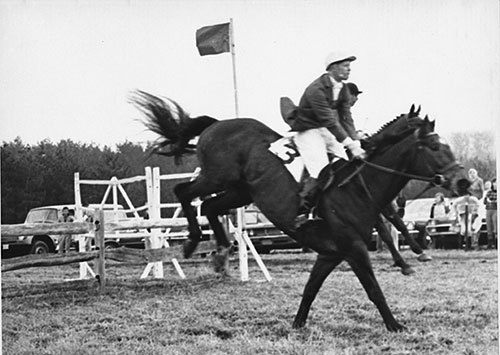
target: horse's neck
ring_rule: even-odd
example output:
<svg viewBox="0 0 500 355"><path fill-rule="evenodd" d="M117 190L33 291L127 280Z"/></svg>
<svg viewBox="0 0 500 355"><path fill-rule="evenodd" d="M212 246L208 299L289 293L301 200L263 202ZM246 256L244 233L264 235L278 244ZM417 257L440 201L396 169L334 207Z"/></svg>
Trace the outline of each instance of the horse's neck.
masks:
<svg viewBox="0 0 500 355"><path fill-rule="evenodd" d="M408 183L409 179L399 175L382 171L375 168L370 167L365 179L373 199L377 206L382 207L394 200L398 194L404 187ZM410 153L409 149L404 149L404 144L399 143L389 148L379 155L372 158L371 162L375 164L401 172L405 172L408 166Z"/></svg>

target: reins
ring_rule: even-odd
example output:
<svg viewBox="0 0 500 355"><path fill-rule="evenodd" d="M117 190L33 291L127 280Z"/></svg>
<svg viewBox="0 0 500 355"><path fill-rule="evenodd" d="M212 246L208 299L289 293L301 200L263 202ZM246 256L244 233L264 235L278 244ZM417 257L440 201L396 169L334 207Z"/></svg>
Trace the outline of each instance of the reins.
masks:
<svg viewBox="0 0 500 355"><path fill-rule="evenodd" d="M366 165L381 171L394 175L396 175L412 179L429 182L434 185L441 185L444 180L444 176L440 174L436 174L434 177L429 177L407 173L390 168L385 167L371 162L365 159L359 159L362 163L358 168L341 182L338 186L341 187L348 183L354 176L358 175L361 171ZM458 164L454 163L450 168Z"/></svg>

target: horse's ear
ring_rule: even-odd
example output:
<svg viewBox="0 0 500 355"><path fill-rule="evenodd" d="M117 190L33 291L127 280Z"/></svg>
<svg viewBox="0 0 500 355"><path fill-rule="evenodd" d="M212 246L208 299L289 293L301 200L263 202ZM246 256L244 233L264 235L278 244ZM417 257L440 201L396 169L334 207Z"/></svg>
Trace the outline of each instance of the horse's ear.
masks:
<svg viewBox="0 0 500 355"><path fill-rule="evenodd" d="M415 116L419 116L421 108L421 107L419 104L417 111L415 112Z"/></svg>
<svg viewBox="0 0 500 355"><path fill-rule="evenodd" d="M415 111L415 106L413 103L410 109L409 116L413 116L413 115Z"/></svg>
<svg viewBox="0 0 500 355"><path fill-rule="evenodd" d="M426 115L424 118L424 122L429 126L429 131L433 132L435 127L435 120L431 121L430 120L427 114Z"/></svg>

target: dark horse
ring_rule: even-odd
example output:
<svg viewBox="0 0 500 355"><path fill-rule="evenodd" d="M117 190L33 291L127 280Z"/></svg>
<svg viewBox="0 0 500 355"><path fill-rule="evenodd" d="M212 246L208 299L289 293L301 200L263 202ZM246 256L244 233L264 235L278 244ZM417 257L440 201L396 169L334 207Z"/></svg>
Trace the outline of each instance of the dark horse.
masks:
<svg viewBox="0 0 500 355"><path fill-rule="evenodd" d="M346 260L362 284L370 299L377 307L389 331L398 331L405 328L394 319L372 269L367 248L373 228L383 207L388 205L411 178L419 177L429 181L437 174L442 174L443 186L454 190L458 180L464 178L463 170L456 161L448 145L442 142L434 131L434 122L419 117L413 106L408 114L404 114L387 124L365 142L371 153L368 160L348 162L336 169L334 181L323 190L317 208L319 219L307 222L296 230L294 221L299 207L299 186L283 165L281 160L268 150L270 144L281 136L257 120L242 118L219 121L207 116L191 118L173 100L168 103L154 96L139 91L132 99L147 117L146 126L161 136L156 145L155 152L179 159L183 155L196 150L201 170L196 180L176 185L175 191L188 221L189 238L185 246L185 255L190 256L200 239L201 233L191 201L197 197L217 195L204 201L201 211L207 216L218 244L222 248L230 246L218 216L226 214L229 209L244 206L253 201L274 225L303 245L314 250L319 254L305 288L299 310L292 325L297 329L305 324L312 303L323 282L338 264ZM189 144L190 140L199 135L197 145Z"/></svg>

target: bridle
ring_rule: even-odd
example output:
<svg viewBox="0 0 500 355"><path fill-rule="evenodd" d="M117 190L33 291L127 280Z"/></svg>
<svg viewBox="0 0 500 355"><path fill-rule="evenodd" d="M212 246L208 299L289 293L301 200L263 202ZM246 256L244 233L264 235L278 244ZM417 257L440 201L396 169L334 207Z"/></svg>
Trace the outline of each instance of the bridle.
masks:
<svg viewBox="0 0 500 355"><path fill-rule="evenodd" d="M342 181L338 186L341 187L348 183L353 177L357 175L367 166L390 174L426 182L430 182L430 187L439 186L443 185L446 181L444 174L455 167L460 166L458 162L454 160L441 169L438 173L431 177L420 175L412 174L402 171L397 170L380 165L361 158L356 160L361 162L361 165L351 174ZM417 147L418 147L414 155L422 146L426 145L423 141L423 139L417 138L416 143ZM438 135L434 132L429 132L424 138L429 138ZM418 137L418 129L413 133ZM425 163L430 170L428 163Z"/></svg>
<svg viewBox="0 0 500 355"><path fill-rule="evenodd" d="M374 200L372 195L361 174L359 174L366 166L390 174L426 182L428 182L427 186L415 196L412 198L414 199L418 198L431 188L443 185L447 180L444 175L448 171L460 166L458 162L454 160L441 169L440 169L438 173L431 177L427 176L412 174L383 166L369 161L365 159L356 159L361 162L360 166L351 174L341 182L338 186L341 187L348 183L353 177L358 176L359 180L365 191L371 200ZM413 133L417 138L415 143L417 147L411 159L413 160L418 151L420 151L424 145L433 150L439 149L437 148L439 147L433 148L432 144L424 143L424 139L439 136L434 131L427 134L422 138L418 138L418 129ZM430 171L432 170L427 162L424 163Z"/></svg>

